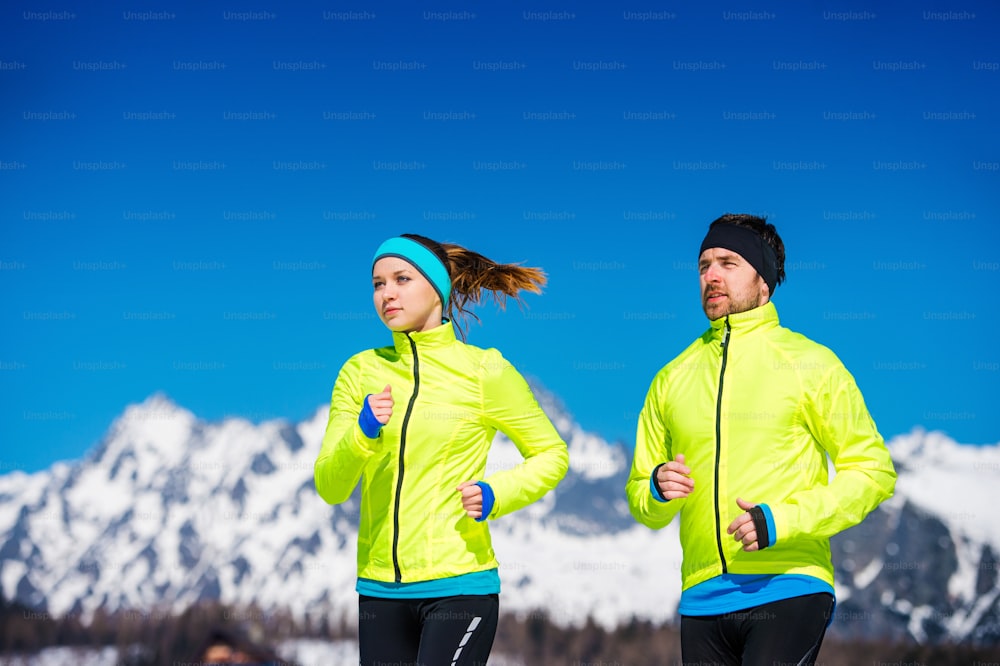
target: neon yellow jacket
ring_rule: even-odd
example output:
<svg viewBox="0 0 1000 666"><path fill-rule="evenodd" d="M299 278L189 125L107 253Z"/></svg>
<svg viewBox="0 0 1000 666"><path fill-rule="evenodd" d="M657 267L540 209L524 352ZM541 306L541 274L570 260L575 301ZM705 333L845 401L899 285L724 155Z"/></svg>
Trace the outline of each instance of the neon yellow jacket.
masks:
<svg viewBox="0 0 1000 666"><path fill-rule="evenodd" d="M626 489L631 512L638 521L654 529L665 527L679 512L683 590L721 574L804 574L834 584L828 537L856 524L893 493L896 476L889 454L869 414L853 378L831 350L781 326L774 304L770 304L713 321L708 331L656 374L639 417L634 458ZM773 546L748 554L725 530L742 511L735 502L738 497L755 504L767 504L771 510L776 534L771 536ZM650 478L656 465L673 459L683 453L695 483L692 495L663 503L652 496ZM829 482L827 455L836 471Z"/></svg>
<svg viewBox="0 0 1000 666"><path fill-rule="evenodd" d="M328 425L314 470L315 485L321 497L331 505L347 500L361 479L362 488L358 550L358 577L402 583L432 580L497 568L487 522L478 522L466 515L456 487L465 480L485 480L496 495L491 520L517 510L539 499L562 479L568 469L568 449L538 404L521 374L495 349L482 349L457 340L450 321L426 332L393 333L394 346L370 350L355 355L342 366L333 391ZM393 415L375 440L365 436L357 422L366 395L382 392L388 383L394 400ZM498 429L511 439L526 460L513 468L486 475L487 452Z"/></svg>

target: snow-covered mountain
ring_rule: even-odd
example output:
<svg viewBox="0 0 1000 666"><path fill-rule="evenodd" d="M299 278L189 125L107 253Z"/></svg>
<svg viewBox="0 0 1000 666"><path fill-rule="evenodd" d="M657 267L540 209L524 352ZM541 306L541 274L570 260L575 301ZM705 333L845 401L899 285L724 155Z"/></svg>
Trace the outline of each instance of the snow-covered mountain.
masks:
<svg viewBox="0 0 1000 666"><path fill-rule="evenodd" d="M0 477L0 584L4 596L55 615L105 609L179 609L205 598L340 620L353 624L357 612L354 590L357 499L329 507L315 493L311 473L326 421L325 406L301 424L273 421L256 425L238 418L206 423L160 394L128 408L111 426L102 444L84 460L31 475L15 472ZM1000 467L1000 446L963 447L942 434L917 431L893 439L889 445L899 472L897 494L859 525L834 539L839 603L831 634L1000 643L1000 610L997 565L1000 547L1000 517L991 511ZM680 552L676 523L656 533L633 522L623 495L630 459L628 449L583 431L554 396L536 386L538 398L569 445L571 468L557 490L529 508L491 523L503 584L502 609L523 615L542 609L555 623L580 624L589 616L608 628L637 617L660 621L674 619L680 588ZM520 461L514 445L498 435L488 467L498 469Z"/></svg>

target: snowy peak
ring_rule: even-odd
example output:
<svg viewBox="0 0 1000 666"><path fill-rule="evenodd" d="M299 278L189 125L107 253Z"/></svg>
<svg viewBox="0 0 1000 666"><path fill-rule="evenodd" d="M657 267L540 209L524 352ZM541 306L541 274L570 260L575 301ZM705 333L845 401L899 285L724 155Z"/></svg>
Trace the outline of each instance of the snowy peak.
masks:
<svg viewBox="0 0 1000 666"><path fill-rule="evenodd" d="M977 476L991 472L1000 471L1000 444L976 446L960 445L940 431L928 431L918 428L907 434L894 437L888 443L895 462L900 465L911 467L919 465L931 465L968 473Z"/></svg>
<svg viewBox="0 0 1000 666"><path fill-rule="evenodd" d="M962 446L940 432L915 429L911 433L893 438L888 443L899 477L897 481L896 494L905 498L917 508L946 522L959 538L969 538L981 543L991 544L995 552L1000 552L1000 522L987 518L996 502L996 485L1000 468L1000 444L984 446Z"/></svg>
<svg viewBox="0 0 1000 666"><path fill-rule="evenodd" d="M591 481L609 478L622 473L629 466L628 453L622 445L611 445L595 434L586 432L577 424L560 399L546 388L534 382L529 382L540 406L548 416L567 445L570 459L570 472Z"/></svg>
<svg viewBox="0 0 1000 666"><path fill-rule="evenodd" d="M151 396L141 403L128 406L120 417L115 420L102 443L94 453L93 463L99 465L110 465L114 468L122 463L122 455L149 457L159 463L171 465L176 464L186 447L197 424L197 420L191 412L178 406L165 395L159 393Z"/></svg>

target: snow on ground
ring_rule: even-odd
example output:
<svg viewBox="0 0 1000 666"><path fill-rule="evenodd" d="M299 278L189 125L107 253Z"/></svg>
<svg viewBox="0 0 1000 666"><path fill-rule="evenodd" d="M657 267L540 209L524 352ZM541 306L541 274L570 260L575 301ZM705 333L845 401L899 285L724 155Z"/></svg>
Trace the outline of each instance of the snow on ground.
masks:
<svg viewBox="0 0 1000 666"><path fill-rule="evenodd" d="M118 650L112 647L107 647L98 649L67 647L51 647L43 650L36 654L30 655L0 655L0 666L117 666Z"/></svg>
<svg viewBox="0 0 1000 666"><path fill-rule="evenodd" d="M328 641L313 639L295 639L284 642L277 647L279 657L300 666L357 666L359 658L358 646L355 641ZM51 647L32 655L0 656L0 666L118 666L118 649L111 647L92 649L61 647ZM489 659L488 666L525 666L523 661L495 653Z"/></svg>

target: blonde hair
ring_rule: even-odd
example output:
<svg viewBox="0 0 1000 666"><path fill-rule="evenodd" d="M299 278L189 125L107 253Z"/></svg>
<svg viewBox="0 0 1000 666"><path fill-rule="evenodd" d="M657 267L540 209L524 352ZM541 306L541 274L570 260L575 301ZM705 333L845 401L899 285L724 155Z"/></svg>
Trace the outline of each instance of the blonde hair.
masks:
<svg viewBox="0 0 1000 666"><path fill-rule="evenodd" d="M433 252L447 268L451 282L451 293L443 316L455 322L463 341L467 335L463 325L468 317L480 321L469 308L491 298L501 309L505 309L508 298L514 299L519 305L523 305L522 291L540 294L548 279L540 268L526 267L512 263L502 264L457 244L438 242L423 236L412 234L401 235L420 243Z"/></svg>

